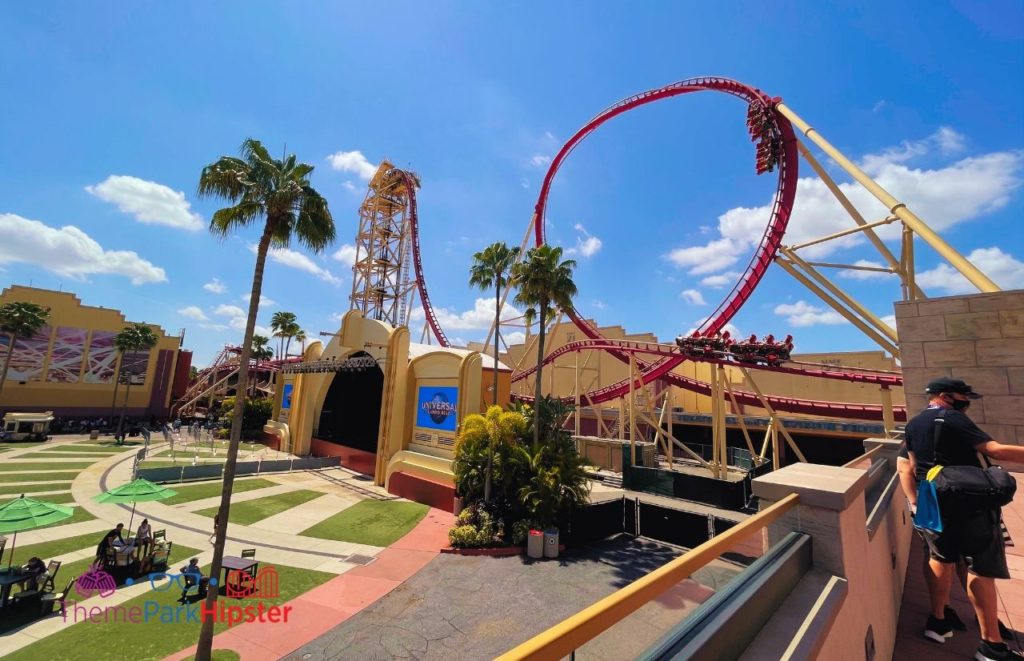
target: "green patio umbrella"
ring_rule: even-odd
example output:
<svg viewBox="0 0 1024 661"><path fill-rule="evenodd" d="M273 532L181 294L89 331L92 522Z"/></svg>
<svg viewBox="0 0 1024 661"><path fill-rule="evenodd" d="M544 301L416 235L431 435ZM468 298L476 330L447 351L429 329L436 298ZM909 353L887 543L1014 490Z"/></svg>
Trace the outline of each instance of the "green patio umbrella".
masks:
<svg viewBox="0 0 1024 661"><path fill-rule="evenodd" d="M175 496L178 492L141 478L132 482L116 487L96 496L94 500L100 503L122 504L133 503L132 511L128 529L128 536L130 538L136 503L163 500Z"/></svg>
<svg viewBox="0 0 1024 661"><path fill-rule="evenodd" d="M73 507L42 501L22 495L0 507L0 533L11 532L15 533L12 541L11 552L8 569L13 565L13 555L17 532L24 531L48 525L70 518L73 514Z"/></svg>

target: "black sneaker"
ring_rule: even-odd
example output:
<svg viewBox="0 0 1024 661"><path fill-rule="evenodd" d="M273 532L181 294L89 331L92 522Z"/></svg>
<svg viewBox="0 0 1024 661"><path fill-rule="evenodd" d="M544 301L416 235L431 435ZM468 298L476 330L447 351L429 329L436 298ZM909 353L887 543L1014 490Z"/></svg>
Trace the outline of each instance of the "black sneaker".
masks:
<svg viewBox="0 0 1024 661"><path fill-rule="evenodd" d="M1009 648L1005 643L991 643L987 641L982 641L974 656L975 661L1005 661L1022 660L1024 657L1018 652Z"/></svg>
<svg viewBox="0 0 1024 661"><path fill-rule="evenodd" d="M954 609L947 605L944 610L944 620L953 630L960 631L966 631L967 629L965 624Z"/></svg>
<svg viewBox="0 0 1024 661"><path fill-rule="evenodd" d="M952 628L946 620L929 616L926 625L924 632L924 637L938 643L945 643L946 639L951 638L953 634Z"/></svg>

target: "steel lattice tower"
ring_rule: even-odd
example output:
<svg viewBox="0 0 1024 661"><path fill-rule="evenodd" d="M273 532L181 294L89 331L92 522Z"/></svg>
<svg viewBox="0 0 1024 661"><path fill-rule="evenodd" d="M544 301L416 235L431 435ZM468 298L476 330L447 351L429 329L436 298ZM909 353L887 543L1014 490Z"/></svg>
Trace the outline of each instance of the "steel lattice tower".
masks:
<svg viewBox="0 0 1024 661"><path fill-rule="evenodd" d="M409 215L410 200L409 181L419 188L418 177L413 173L399 170L385 159L380 165L370 182L367 194L359 209L360 223L356 241L356 255L353 267L352 308L360 310L365 317L387 322L395 327L407 325L413 292L416 286L415 275L411 267L411 249L412 231Z"/></svg>

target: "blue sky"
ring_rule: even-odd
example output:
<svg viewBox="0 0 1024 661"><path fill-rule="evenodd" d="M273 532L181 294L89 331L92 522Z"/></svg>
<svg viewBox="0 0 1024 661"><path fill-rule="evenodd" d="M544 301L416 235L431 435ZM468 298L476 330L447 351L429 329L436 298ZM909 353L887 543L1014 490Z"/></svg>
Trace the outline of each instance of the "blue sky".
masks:
<svg viewBox="0 0 1024 661"><path fill-rule="evenodd" d="M530 217L547 161L563 141L598 111L626 95L693 76L721 74L776 94L1006 287L1024 288L1024 232L1020 230L1024 145L1024 58L1024 11L1018 2L959 2L722 3L684 8L678 3L406 3L131 3L9 3L0 10L0 281L75 291L87 304L121 308L130 318L186 331L186 344L204 365L225 342L237 342L253 265L256 230L220 242L204 230L218 202L195 199L200 169L251 136L317 166L312 182L330 200L339 242L324 254L285 253L268 265L260 325L277 309L293 310L310 335L337 329L333 316L347 309L352 277L343 244L352 244L369 165L385 158L418 172L424 265L432 297L451 338L482 339L490 318L488 296L466 286L470 254L497 239L518 243ZM775 180L755 175L742 104L728 97L700 93L643 108L612 121L577 150L560 173L549 202L549 239L573 251L579 262L577 306L584 314L667 339L696 325L726 293L724 283L750 259L750 237L762 231ZM774 269L733 323L745 333L792 332L803 351L874 348L780 270ZM848 226L815 181L799 187L790 243ZM921 281L931 295L969 291L929 249L918 247ZM884 278L841 281L881 315L891 314L899 286ZM878 260L862 242L816 256L831 261Z"/></svg>

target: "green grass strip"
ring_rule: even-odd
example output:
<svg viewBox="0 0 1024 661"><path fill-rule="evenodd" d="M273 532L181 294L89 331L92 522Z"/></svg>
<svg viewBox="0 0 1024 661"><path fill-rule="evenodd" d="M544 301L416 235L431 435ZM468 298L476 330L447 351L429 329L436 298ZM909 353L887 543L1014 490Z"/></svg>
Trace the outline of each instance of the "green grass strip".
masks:
<svg viewBox="0 0 1024 661"><path fill-rule="evenodd" d="M73 537L27 545L18 544L15 548L14 553L16 564L24 564L29 558L36 556L46 561L54 557L68 553L85 549L95 549L105 531L96 531L96 532ZM7 555L10 556L10 538L8 542Z"/></svg>
<svg viewBox="0 0 1024 661"><path fill-rule="evenodd" d="M34 471L29 473L8 473L0 472L0 484L5 483L28 482L59 482L72 480L77 477L80 471L44 473Z"/></svg>
<svg viewBox="0 0 1024 661"><path fill-rule="evenodd" d="M35 448L47 444L49 441L27 442L21 442L9 441L4 443L2 447L10 448L11 450L25 448Z"/></svg>
<svg viewBox="0 0 1024 661"><path fill-rule="evenodd" d="M17 495L48 491L52 491L69 490L71 486L71 481L64 482L50 482L37 484L33 484L9 486L0 486L0 495L12 494Z"/></svg>
<svg viewBox="0 0 1024 661"><path fill-rule="evenodd" d="M6 656L9 661L37 661L41 659L69 658L69 654L92 661L122 661L126 656L132 659L160 659L195 644L201 627L197 616L190 622L183 614L180 620L162 621L160 617L152 617L146 622L133 623L112 617L100 623L92 622L82 625L71 626L75 613L69 606L68 627ZM285 603L333 578L332 574L277 565L280 593L278 597L261 599L264 608ZM176 585L167 590L151 591L127 601L122 607L144 609L147 602L154 602L172 612L180 605L176 602L181 593ZM188 554L178 554L176 547L173 551L171 567L173 572L187 561ZM221 599L221 603L230 606L252 605L251 601ZM214 632L218 633L227 629L227 622L215 623ZM188 606L198 614L200 603L193 603Z"/></svg>
<svg viewBox="0 0 1024 661"><path fill-rule="evenodd" d="M84 454L98 454L102 455L109 454L115 454L126 451L132 448L123 448L87 445L81 444L63 444L55 446L39 448L40 452L66 453L70 452Z"/></svg>
<svg viewBox="0 0 1024 661"><path fill-rule="evenodd" d="M20 463L9 460L0 465L0 472L44 471L51 470L84 469L94 463L90 461L82 462L28 462Z"/></svg>
<svg viewBox="0 0 1024 661"><path fill-rule="evenodd" d="M306 490L299 490L291 492L232 504L230 512L230 523L242 525L250 525L267 518L324 495L322 492ZM219 507L215 507L197 511L196 513L204 516L213 517L218 511Z"/></svg>
<svg viewBox="0 0 1024 661"><path fill-rule="evenodd" d="M109 454L83 453L61 452L54 452L50 451L46 452L41 451L19 455L18 459L42 459L47 460L60 459L69 461L74 460L87 461L91 463L107 458Z"/></svg>
<svg viewBox="0 0 1024 661"><path fill-rule="evenodd" d="M173 467L192 466L192 460L191 455L187 456L179 454L177 462L169 460L145 460L139 464L139 468L158 468ZM223 458L209 459L200 458L196 465L222 465L225 461Z"/></svg>
<svg viewBox="0 0 1024 661"><path fill-rule="evenodd" d="M299 534L306 536L383 547L389 546L410 531L426 514L429 508L425 505L414 502L363 500L322 521Z"/></svg>
<svg viewBox="0 0 1024 661"><path fill-rule="evenodd" d="M68 493L51 494L34 496L30 495L28 496L47 503L61 504L74 503L75 499L69 491ZM17 495L13 497L0 498L0 506L1 506L16 499Z"/></svg>
<svg viewBox="0 0 1024 661"><path fill-rule="evenodd" d="M176 496L159 502L166 505L175 505L213 497L221 495L222 489L222 481L184 486L171 485L170 488L177 492ZM275 482L260 478L236 480L233 485L233 494L240 493L257 489L278 486Z"/></svg>

